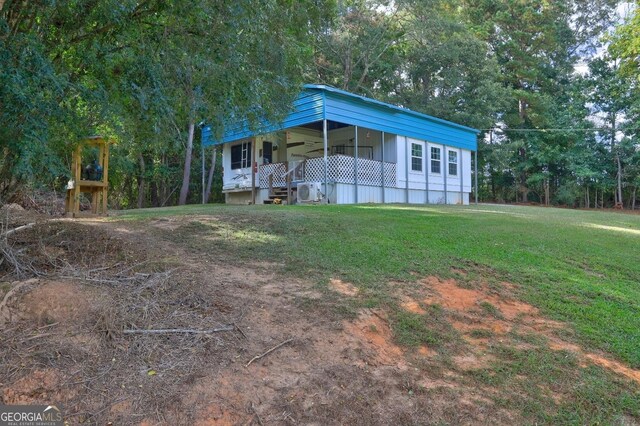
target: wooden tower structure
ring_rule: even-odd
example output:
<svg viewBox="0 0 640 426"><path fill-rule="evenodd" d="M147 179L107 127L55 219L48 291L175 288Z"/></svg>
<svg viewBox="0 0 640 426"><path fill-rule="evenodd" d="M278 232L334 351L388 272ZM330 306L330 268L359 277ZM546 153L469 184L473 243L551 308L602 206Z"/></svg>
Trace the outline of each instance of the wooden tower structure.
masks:
<svg viewBox="0 0 640 426"><path fill-rule="evenodd" d="M109 146L112 141L99 136L94 136L82 140L78 145L72 156L71 179L67 187L66 202L66 213L68 217L76 217L94 215L107 215L108 184ZM82 158L83 151L84 147L97 148L98 152L97 160L94 161L101 171L97 176L89 177L83 174L83 170L85 170L87 165L83 169ZM80 193L91 193L91 212L80 212Z"/></svg>

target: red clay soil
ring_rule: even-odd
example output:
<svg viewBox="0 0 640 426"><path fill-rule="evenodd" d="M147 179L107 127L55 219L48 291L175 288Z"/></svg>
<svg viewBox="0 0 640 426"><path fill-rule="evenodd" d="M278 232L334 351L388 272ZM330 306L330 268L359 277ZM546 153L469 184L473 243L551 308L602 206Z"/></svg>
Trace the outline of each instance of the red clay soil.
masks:
<svg viewBox="0 0 640 426"><path fill-rule="evenodd" d="M582 358L640 382L638 372L604 356L566 345L552 332L563 325L541 317L535 308L508 296L513 287L505 284L500 295L485 286L462 288L455 281L429 277L421 279L419 294L408 294L400 283L392 286L405 309L423 316L430 304L438 304L455 317L453 325L470 344L471 351L451 357L459 371L438 365L438 351L425 345L414 350L397 346L387 313L381 309L362 309L350 316L333 311L334 305L310 282L280 275L277 264L242 262L234 266L223 252L195 252L181 244L188 236L175 239L193 221L192 217L148 224L87 222L93 242L96 233L107 229L128 250L118 255L118 262L162 262L177 271L167 280L135 284L105 284L73 279L41 279L25 287L9 301L10 321L0 329L0 355L5 367L0 375L2 403L62 403L72 423L161 425L310 424L512 424L526 422L519 413L495 406L487 396L490 389L465 385L458 379L461 371L483 368L491 359L484 349L495 339L501 339L516 325L547 337L553 349L570 350ZM204 328L233 323L236 329L204 336L122 335L122 328L167 328L175 322ZM357 287L337 279L330 281L330 288L346 297L359 298ZM497 318L482 310L481 302L489 302L501 314ZM473 329L492 330L492 337L472 338ZM197 219L206 227L216 218ZM288 339L293 341L266 353ZM252 358L267 353L248 366ZM94 270L103 265L90 265Z"/></svg>
<svg viewBox="0 0 640 426"><path fill-rule="evenodd" d="M593 363L640 383L640 371L631 368L602 354L592 353L575 344L561 340L553 331L563 327L562 323L541 317L538 311L535 307L509 297L508 292L514 290L514 284L502 283L503 290L499 296L486 285L477 288L462 288L452 279L442 280L434 275L421 280L426 292L431 294L424 299L424 304L438 304L450 311L455 313L459 319L452 322L453 326L464 335L468 342L476 346L485 347L496 339L502 339L516 324L520 331L527 331L540 334L548 339L550 348L554 350L565 350L574 353L585 361ZM491 338L475 338L470 335L472 331L477 329L488 330L495 335ZM497 311L499 318L482 311L481 305L483 302L490 303ZM466 357L456 360L456 362L465 365L482 363L476 354L473 361ZM407 310L415 312L412 304Z"/></svg>
<svg viewBox="0 0 640 426"><path fill-rule="evenodd" d="M337 292L345 296L353 297L357 295L359 291L357 287L350 283L343 281L339 279L331 279L329 284L332 289Z"/></svg>

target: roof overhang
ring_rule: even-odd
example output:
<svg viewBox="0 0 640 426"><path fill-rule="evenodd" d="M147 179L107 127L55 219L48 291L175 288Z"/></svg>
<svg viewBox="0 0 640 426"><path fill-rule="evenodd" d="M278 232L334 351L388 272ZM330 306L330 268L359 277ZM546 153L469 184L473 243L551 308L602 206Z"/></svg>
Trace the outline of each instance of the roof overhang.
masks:
<svg viewBox="0 0 640 426"><path fill-rule="evenodd" d="M214 141L212 129L206 125L202 131L203 145L207 146L223 144L255 136L326 120L337 122L431 142L476 151L478 130L442 119L347 92L330 86L306 84L301 93L294 102L292 111L281 123L275 124L267 122L252 129L245 120L231 124L221 139Z"/></svg>

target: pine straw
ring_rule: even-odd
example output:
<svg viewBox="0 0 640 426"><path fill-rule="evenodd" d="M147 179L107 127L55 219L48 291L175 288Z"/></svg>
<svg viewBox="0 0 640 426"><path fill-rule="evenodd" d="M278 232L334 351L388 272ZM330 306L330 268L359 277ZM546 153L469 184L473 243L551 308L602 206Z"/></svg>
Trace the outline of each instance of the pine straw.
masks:
<svg viewBox="0 0 640 426"><path fill-rule="evenodd" d="M0 313L0 387L4 389L4 402L17 395L28 399L21 402L61 402L71 423L105 424L107 420L128 422L150 418L160 422L168 407L178 407L179 392L200 376L207 367L201 360L215 358L216 354L237 343L243 336L235 331L211 334L123 334L124 329L157 329L184 328L205 330L239 322L241 318L231 317L220 310L218 297L198 283L188 270L172 268L94 227L72 222L42 222L32 229L14 235L1 245L4 262L0 265L5 283L0 298L10 289L30 278L39 278L20 287L7 303L9 321L2 326ZM72 319L29 316L24 300L52 283L61 283L89 301L87 309ZM44 383L35 389L27 389L26 381L44 372L52 372L52 383ZM119 404L127 404L121 416L118 410ZM193 414L186 412L181 414L187 422Z"/></svg>

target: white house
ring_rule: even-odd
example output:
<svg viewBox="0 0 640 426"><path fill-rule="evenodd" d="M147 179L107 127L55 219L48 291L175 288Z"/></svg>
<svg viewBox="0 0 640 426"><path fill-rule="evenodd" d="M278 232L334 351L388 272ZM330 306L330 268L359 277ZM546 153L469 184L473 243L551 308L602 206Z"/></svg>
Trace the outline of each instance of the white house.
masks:
<svg viewBox="0 0 640 426"><path fill-rule="evenodd" d="M306 85L294 104L294 110L283 122L276 125L266 125L264 131L251 132L243 122L231 127L221 140L213 141L210 127L203 128L203 145L223 144L223 189L227 203L289 203L322 202L341 204L366 203L411 203L468 204L472 187L472 152L476 152L478 130L350 93L324 85Z"/></svg>

